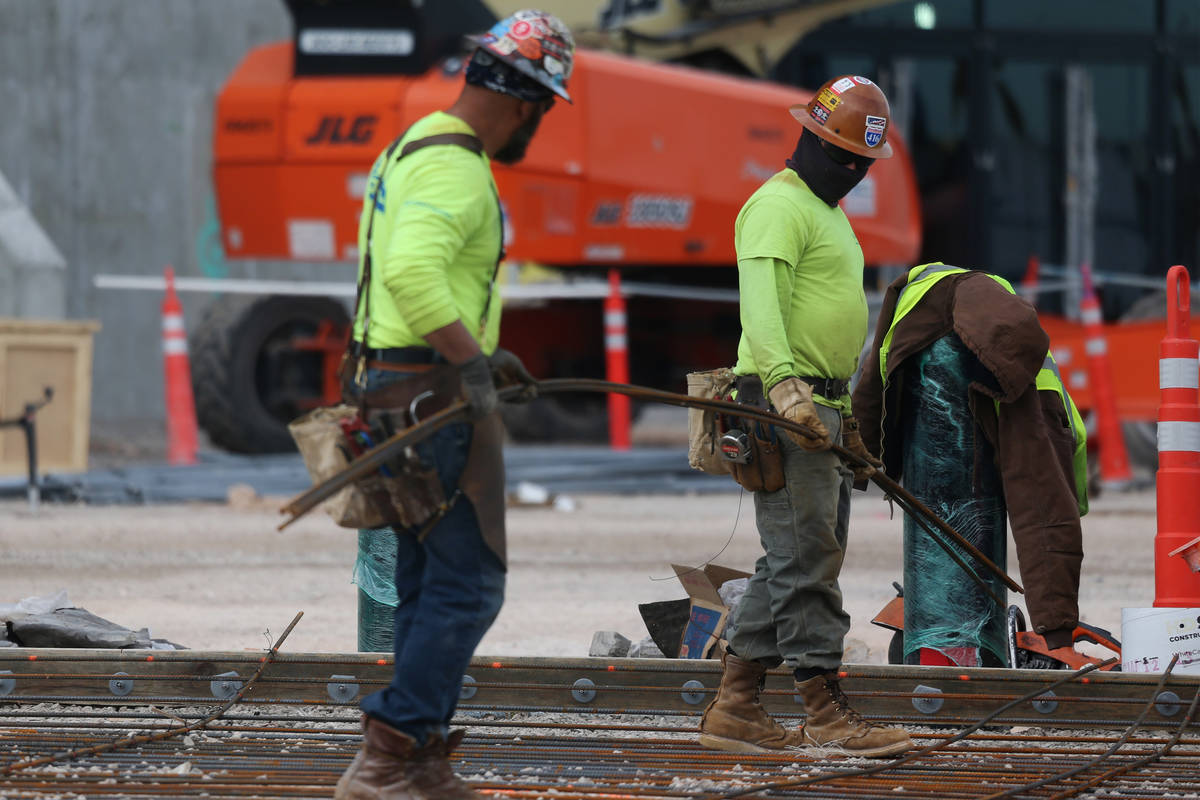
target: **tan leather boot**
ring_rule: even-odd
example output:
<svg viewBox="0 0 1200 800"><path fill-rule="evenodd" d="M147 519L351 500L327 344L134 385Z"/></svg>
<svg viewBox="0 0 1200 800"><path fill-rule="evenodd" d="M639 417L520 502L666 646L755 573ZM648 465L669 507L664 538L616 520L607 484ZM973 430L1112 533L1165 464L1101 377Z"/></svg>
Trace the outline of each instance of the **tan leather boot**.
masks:
<svg viewBox="0 0 1200 800"><path fill-rule="evenodd" d="M807 719L802 731L805 745L837 748L852 756L869 757L884 757L900 754L910 749L912 744L907 732L899 728L878 726L865 721L850 707L848 699L841 690L835 673L827 673L796 684L805 706Z"/></svg>
<svg viewBox="0 0 1200 800"><path fill-rule="evenodd" d="M417 749L415 739L402 732L364 714L362 720L364 734L362 746L352 762L336 784L334 800L425 800L426 796L415 789L408 774L410 762Z"/></svg>
<svg viewBox="0 0 1200 800"><path fill-rule="evenodd" d="M699 743L708 748L734 752L768 752L801 747L804 743L799 731L788 731L768 715L759 700L766 670L761 664L722 652L723 671L722 680L715 699L706 709L702 717Z"/></svg>
<svg viewBox="0 0 1200 800"><path fill-rule="evenodd" d="M460 778L454 772L449 762L449 757L461 742L465 731L457 730L451 732L445 741L438 735L432 735L426 745L416 752L409 763L408 775L419 797L440 800L484 800L483 796L474 791Z"/></svg>

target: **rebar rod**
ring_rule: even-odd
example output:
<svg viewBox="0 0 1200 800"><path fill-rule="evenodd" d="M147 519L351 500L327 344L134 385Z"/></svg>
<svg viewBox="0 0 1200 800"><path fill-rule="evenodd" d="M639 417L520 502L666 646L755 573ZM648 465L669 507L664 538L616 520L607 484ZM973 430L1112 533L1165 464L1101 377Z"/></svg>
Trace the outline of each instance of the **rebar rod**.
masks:
<svg viewBox="0 0 1200 800"><path fill-rule="evenodd" d="M1009 797L1056 782L1068 779L1103 761L1117 751L1120 747L1144 721L1157 702L1158 696L1173 671L1179 657L1177 653L1172 658L1146 704L1141 714L1130 725L1120 739L1116 742L1092 764L1066 772L1000 793L988 796L985 800L998 800Z"/></svg>
<svg viewBox="0 0 1200 800"><path fill-rule="evenodd" d="M280 511L292 516L277 528L282 530L351 483L381 467L399 451L425 438L449 424L466 420L467 406L461 402L455 402L444 409L393 436L355 459L344 469L285 504ZM751 419L812 438L820 438L811 427L790 421L772 412L724 400L702 398L645 387L593 379L549 379L537 382L538 393L589 392L614 393L669 405L718 411ZM1024 593L1023 587L950 525L880 470L876 469L871 479L886 492L911 506L910 515L933 524L1014 591ZM859 467L873 466L860 456L839 445L831 443L830 449L846 462ZM524 386L507 386L496 391L501 401L513 401L525 391ZM973 572L968 570L969 576L979 579Z"/></svg>
<svg viewBox="0 0 1200 800"><path fill-rule="evenodd" d="M14 763L6 766L0 771L0 775L6 775L24 769L87 755L91 755L137 744L142 744L188 733L206 726L242 699L245 694L272 661L280 646L298 623L304 612L300 610L269 650L255 673L226 704L210 715L194 723L148 736L133 736L92 747L72 750L53 756Z"/></svg>

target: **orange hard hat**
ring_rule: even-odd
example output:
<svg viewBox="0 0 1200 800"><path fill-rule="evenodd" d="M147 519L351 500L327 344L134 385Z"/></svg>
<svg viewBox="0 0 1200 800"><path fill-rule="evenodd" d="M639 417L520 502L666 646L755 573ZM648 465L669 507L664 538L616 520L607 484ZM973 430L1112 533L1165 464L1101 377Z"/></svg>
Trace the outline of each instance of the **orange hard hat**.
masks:
<svg viewBox="0 0 1200 800"><path fill-rule="evenodd" d="M834 78L824 84L808 104L795 104L788 110L806 128L822 139L858 155L877 159L891 157L893 150L886 137L891 121L890 106L882 90L868 78L855 75Z"/></svg>

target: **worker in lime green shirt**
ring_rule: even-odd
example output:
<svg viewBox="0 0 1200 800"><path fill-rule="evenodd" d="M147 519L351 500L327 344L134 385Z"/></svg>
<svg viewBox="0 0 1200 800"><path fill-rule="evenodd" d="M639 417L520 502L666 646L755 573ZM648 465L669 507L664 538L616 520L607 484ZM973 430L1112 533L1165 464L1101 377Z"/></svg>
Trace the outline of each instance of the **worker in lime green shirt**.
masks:
<svg viewBox="0 0 1200 800"><path fill-rule="evenodd" d="M848 383L857 366L867 330L862 251L838 202L863 178L874 160L892 155L886 136L891 116L886 96L872 81L860 76L843 76L825 83L810 103L792 107L791 113L805 127L787 167L767 180L745 203L735 222L742 327L735 381L738 402L772 406L779 415L810 428L811 436L786 431L777 445L782 454L782 487L754 487L757 525L764 552L728 627L721 688L702 718L700 744L711 748L741 752L784 750L808 746L839 748L849 755L874 757L895 755L912 747L905 730L872 725L853 712L836 679L850 622L837 584L845 553L852 472L829 447L835 440L866 459L851 412ZM781 664L791 668L808 717L802 730L786 730L766 713L758 698L764 672ZM869 465L854 470L864 479L875 469Z"/></svg>
<svg viewBox="0 0 1200 800"><path fill-rule="evenodd" d="M337 784L335 798L422 797L481 798L454 774L448 758L462 737L448 729L471 656L501 608L505 586L504 482L497 386L519 382L534 391L534 381L515 356L497 348L500 316L496 274L503 252L503 219L489 160L510 164L521 160L543 117L558 98L570 101L566 86L574 58L573 36L559 19L542 11L516 11L476 38L460 96L451 107L420 119L375 162L369 177L359 234L360 268L350 359L352 400L414 422L462 397L472 421L446 426L415 446L417 461L408 461L401 471L407 492L385 492L403 523L359 535L388 537L395 547L394 671L390 685L362 699L364 745ZM427 495L438 500L416 508L413 498Z"/></svg>

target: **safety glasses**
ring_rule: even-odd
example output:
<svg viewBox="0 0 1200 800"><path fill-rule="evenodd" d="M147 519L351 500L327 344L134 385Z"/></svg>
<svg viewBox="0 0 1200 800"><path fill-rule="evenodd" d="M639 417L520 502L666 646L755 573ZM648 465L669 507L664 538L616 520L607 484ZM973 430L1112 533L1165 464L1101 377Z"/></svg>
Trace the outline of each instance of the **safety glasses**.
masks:
<svg viewBox="0 0 1200 800"><path fill-rule="evenodd" d="M834 163L844 166L854 163L861 169L865 169L873 163L874 159L867 157L858 155L850 151L833 144L821 138L820 143L822 148Z"/></svg>

